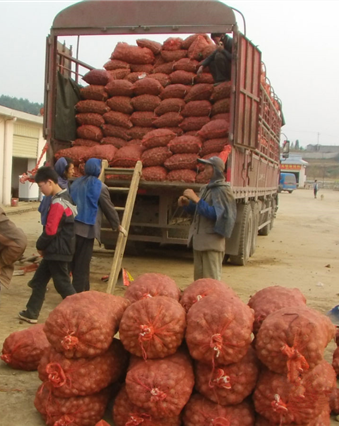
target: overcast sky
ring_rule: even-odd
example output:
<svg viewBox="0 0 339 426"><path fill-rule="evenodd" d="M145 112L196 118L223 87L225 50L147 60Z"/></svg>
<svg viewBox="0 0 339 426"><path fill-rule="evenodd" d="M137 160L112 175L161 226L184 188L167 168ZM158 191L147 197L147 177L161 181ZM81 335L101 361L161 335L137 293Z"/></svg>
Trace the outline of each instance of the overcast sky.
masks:
<svg viewBox="0 0 339 426"><path fill-rule="evenodd" d="M262 58L266 65L268 76L277 94L282 101L286 124L282 130L292 142L298 138L302 146L314 143L339 145L339 39L338 32L339 0L327 1L288 0L248 1L228 1L227 4L240 10L246 18L247 36L262 52ZM0 1L0 94L29 99L34 102L43 103L45 53L45 40L56 14L77 1L31 1ZM114 47L114 41L98 46L98 38L90 40L86 50L80 51L79 58L100 69L109 57ZM243 31L242 18L237 14L239 28Z"/></svg>

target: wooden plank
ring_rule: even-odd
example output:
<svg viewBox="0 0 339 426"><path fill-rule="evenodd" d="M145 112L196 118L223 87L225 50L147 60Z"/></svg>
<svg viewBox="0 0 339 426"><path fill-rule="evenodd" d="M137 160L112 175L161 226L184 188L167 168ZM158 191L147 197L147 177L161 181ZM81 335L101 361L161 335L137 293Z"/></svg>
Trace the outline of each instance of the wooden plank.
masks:
<svg viewBox="0 0 339 426"><path fill-rule="evenodd" d="M123 258L129 231L131 220L140 179L142 171L142 165L141 161L138 161L135 167L127 198L126 203L125 210L123 216L121 226L126 230L126 234L119 232L115 251L110 274L109 276L107 288L106 292L110 294L114 294L115 288L122 265Z"/></svg>

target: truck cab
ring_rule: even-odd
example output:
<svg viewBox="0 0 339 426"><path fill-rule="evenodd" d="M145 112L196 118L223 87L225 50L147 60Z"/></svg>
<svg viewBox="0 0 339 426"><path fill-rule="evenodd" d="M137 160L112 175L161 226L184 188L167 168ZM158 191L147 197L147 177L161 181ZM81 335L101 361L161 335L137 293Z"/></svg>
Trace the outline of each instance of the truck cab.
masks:
<svg viewBox="0 0 339 426"><path fill-rule="evenodd" d="M280 174L279 183L279 192L286 191L290 193L291 194L295 189L296 191L297 187L296 176L292 173L282 173Z"/></svg>

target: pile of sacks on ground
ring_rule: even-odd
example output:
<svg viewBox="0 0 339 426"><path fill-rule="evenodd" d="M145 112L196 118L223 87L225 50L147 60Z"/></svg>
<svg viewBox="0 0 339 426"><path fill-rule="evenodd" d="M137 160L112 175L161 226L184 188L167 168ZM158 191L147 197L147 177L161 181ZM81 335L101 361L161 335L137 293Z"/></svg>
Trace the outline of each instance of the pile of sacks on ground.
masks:
<svg viewBox="0 0 339 426"><path fill-rule="evenodd" d="M94 291L69 296L52 311L44 325L37 325L10 335L4 343L2 359L14 368L37 369L42 383L36 394L34 404L49 426L90 426L107 424L102 421L109 400L113 400L113 408L109 408L116 426L227 426L330 425L330 396L335 403L336 395L336 372L323 358L324 349L335 334L335 328L327 317L306 306L306 300L299 290L276 286L263 289L252 297L247 305L224 283L211 279L201 279L194 282L181 293L172 278L161 274L150 273L139 276L127 289L124 298ZM119 340L113 338L119 329Z"/></svg>
<svg viewBox="0 0 339 426"><path fill-rule="evenodd" d="M227 82L214 86L213 78L206 67L203 73L197 74L200 62L217 48L207 35L196 34L185 39L170 37L162 44L151 40L139 39L136 46L118 42L111 56L111 60L104 65L105 70L93 69L82 78L89 85L81 89L82 100L76 104L77 137L72 148L62 149L55 154L56 159L66 155L74 160L77 174L83 173L84 163L92 157L108 160L111 167L134 167L137 161L141 160L143 164L143 179L155 181L207 182L202 169L197 170L197 157L208 158L230 148L228 142L231 83Z"/></svg>

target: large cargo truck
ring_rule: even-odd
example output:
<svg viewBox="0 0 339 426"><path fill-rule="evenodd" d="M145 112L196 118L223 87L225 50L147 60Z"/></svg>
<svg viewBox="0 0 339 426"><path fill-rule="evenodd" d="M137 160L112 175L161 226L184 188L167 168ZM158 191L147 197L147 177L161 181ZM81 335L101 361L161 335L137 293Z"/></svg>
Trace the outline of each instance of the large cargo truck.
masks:
<svg viewBox="0 0 339 426"><path fill-rule="evenodd" d="M280 150L280 128L284 124L281 104L267 80L259 49L239 30L233 9L218 0L118 0L98 1L88 0L73 5L60 12L54 20L47 43L45 88L44 133L49 145L48 154L51 160L57 150L71 146L75 130L74 106L77 100L67 88L79 84L82 74L94 68L79 59L79 43L88 36L98 36L97 46L100 50L100 40L106 36L133 35L137 38L150 38L154 35L166 34L177 38L179 34L212 33L225 33L233 38L229 143L233 149L227 160L227 178L231 185L237 201L237 220L231 238L226 241L226 259L237 265L244 265L255 250L257 235L268 235L272 227L277 208ZM163 244L186 244L190 220L177 205L177 199L188 186L198 191L201 185L170 182L153 182L141 181L130 228L129 241L139 247L148 242ZM114 234L103 224L102 240L106 248L115 247ZM66 36L76 36L77 44L75 55L59 41ZM115 205L124 205L124 194L112 191L112 199ZM128 185L122 179L107 183L114 187Z"/></svg>

